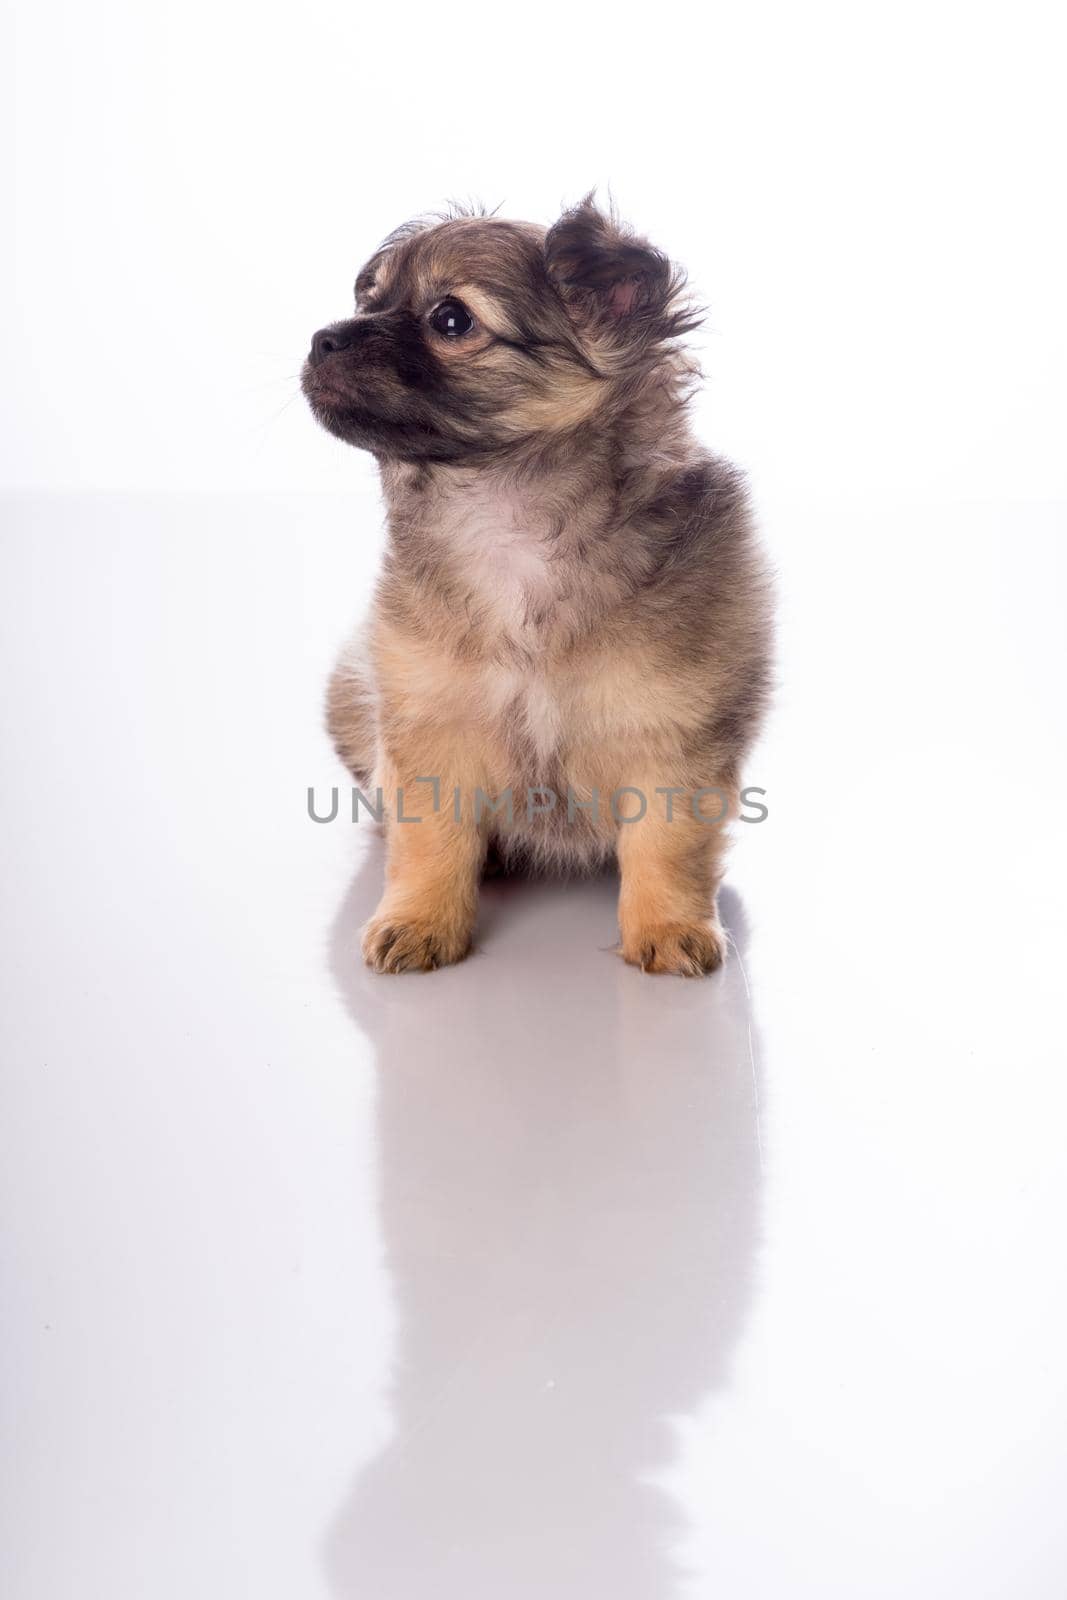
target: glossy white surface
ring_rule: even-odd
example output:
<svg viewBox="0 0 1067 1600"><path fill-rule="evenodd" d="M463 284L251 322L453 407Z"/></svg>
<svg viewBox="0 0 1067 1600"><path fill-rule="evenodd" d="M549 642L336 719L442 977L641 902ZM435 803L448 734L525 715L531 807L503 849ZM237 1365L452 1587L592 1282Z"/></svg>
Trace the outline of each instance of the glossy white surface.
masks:
<svg viewBox="0 0 1067 1600"><path fill-rule="evenodd" d="M702 984L642 977L613 957L613 885L498 885L486 891L479 953L463 967L425 977L373 978L357 964L356 931L376 898L381 858L367 827L309 822L305 788L345 782L319 728L320 692L333 649L355 616L377 556L375 504L346 498L23 499L5 505L3 695L5 1347L3 1592L13 1600L371 1597L375 1600L673 1600L1062 1595L1065 1384L1063 977L1063 510L1052 507L765 508L785 601L780 709L749 775L768 789L769 821L743 830L723 906L738 950L726 973Z"/></svg>

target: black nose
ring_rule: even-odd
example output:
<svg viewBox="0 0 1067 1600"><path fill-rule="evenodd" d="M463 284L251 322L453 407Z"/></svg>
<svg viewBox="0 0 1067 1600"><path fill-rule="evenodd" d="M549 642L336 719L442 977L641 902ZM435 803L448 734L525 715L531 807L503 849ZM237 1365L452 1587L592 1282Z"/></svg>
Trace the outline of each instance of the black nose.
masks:
<svg viewBox="0 0 1067 1600"><path fill-rule="evenodd" d="M352 342L351 334L344 324L335 324L319 330L313 335L309 359L312 365L318 365L330 355L347 348Z"/></svg>

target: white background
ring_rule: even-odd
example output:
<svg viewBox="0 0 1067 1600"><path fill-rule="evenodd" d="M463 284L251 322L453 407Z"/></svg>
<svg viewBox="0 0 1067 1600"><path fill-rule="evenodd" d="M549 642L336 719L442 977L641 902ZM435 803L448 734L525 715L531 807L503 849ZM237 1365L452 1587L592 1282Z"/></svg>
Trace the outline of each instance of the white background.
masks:
<svg viewBox="0 0 1067 1600"><path fill-rule="evenodd" d="M26 4L7 12L3 384L0 674L4 1283L0 1589L25 1600L899 1600L1059 1600L1065 1589L1064 957L1065 353L1062 50L1051 6L643 9ZM702 984L644 978L614 957L613 884L499 886L486 892L477 956L429 979L374 979L355 952L381 880L381 854L362 828L310 824L304 794L344 783L320 724L321 691L335 650L368 597L382 541L372 466L314 428L296 386L311 331L347 311L357 265L406 216L468 195L544 222L595 182L688 270L709 311L700 433L747 466L781 587L779 707L748 775L769 792L770 818L739 840L723 908L736 947L726 971Z"/></svg>
<svg viewBox="0 0 1067 1600"><path fill-rule="evenodd" d="M545 223L592 185L610 186L622 211L686 265L709 310L707 430L771 492L1047 497L1064 493L1062 373L1065 351L1061 61L1052 5L716 5L663 13L625 7L256 5L206 0L157 7L106 0L92 7L58 3L12 7L14 148L1 300L5 349L3 482L57 488L316 488L348 484L356 468L289 402L311 331L348 310L356 268L399 220L468 195Z"/></svg>

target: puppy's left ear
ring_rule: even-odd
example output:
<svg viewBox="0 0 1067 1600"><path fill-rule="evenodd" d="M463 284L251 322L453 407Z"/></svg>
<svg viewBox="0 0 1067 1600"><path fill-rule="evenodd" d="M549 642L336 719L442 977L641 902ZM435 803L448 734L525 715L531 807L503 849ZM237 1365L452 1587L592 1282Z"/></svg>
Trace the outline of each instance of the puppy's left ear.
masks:
<svg viewBox="0 0 1067 1600"><path fill-rule="evenodd" d="M601 212L589 194L580 204L563 214L545 238L545 261L549 278L575 322L589 332L610 338L612 343L660 341L682 334L699 325L699 313L682 302L685 278L663 254L612 216Z"/></svg>

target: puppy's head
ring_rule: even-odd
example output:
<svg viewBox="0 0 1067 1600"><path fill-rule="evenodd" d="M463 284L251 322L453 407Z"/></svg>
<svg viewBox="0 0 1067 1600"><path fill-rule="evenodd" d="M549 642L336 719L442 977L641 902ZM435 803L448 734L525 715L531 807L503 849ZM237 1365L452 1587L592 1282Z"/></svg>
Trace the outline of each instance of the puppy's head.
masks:
<svg viewBox="0 0 1067 1600"><path fill-rule="evenodd" d="M474 462L612 417L660 372L671 371L673 341L698 321L682 298L683 280L666 258L586 200L548 229L486 216L463 216L403 228L388 239L357 276L355 316L317 331L303 373L303 389L319 422L342 439L391 460Z"/></svg>

